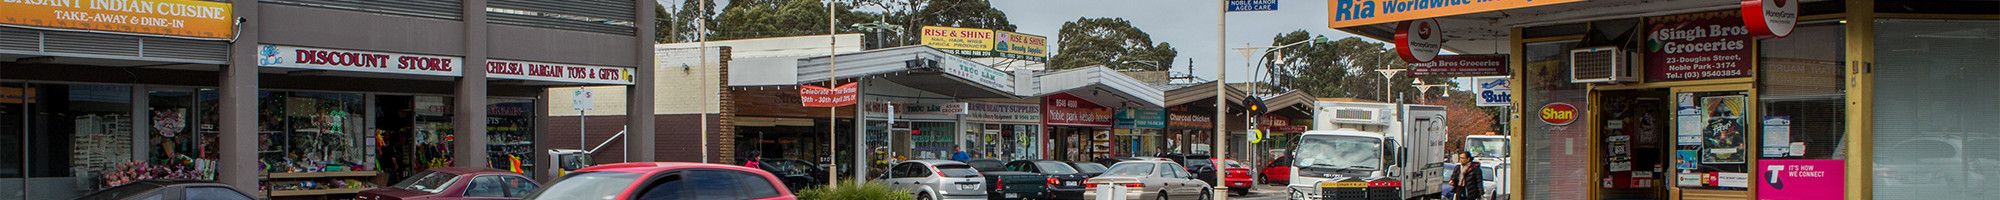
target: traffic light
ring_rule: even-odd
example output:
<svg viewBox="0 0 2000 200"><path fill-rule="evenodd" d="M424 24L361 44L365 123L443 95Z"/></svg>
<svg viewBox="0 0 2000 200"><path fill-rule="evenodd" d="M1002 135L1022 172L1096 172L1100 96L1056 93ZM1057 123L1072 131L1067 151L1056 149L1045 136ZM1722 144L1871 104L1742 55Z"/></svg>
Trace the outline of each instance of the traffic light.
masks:
<svg viewBox="0 0 2000 200"><path fill-rule="evenodd" d="M1247 109L1248 115L1255 117L1256 116L1261 116L1261 114L1268 112L1267 108L1265 107L1262 99L1258 97L1252 96L1246 99L1245 102Z"/></svg>

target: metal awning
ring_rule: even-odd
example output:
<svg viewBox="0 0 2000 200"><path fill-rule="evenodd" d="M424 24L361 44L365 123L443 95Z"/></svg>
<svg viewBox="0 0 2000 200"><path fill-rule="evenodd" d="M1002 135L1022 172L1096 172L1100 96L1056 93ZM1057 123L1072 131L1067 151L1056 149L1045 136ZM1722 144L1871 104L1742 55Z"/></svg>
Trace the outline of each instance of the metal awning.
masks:
<svg viewBox="0 0 2000 200"><path fill-rule="evenodd" d="M1062 92L1068 92L1073 95L1091 100L1102 105L1111 106L1115 102L1132 102L1139 103L1143 106L1156 107L1164 107L1164 92L1145 83L1108 68L1096 66L1043 73L1036 77L1039 81L1036 91L1038 96Z"/></svg>
<svg viewBox="0 0 2000 200"><path fill-rule="evenodd" d="M1288 110L1302 112L1297 116L1310 116L1316 99L1309 94L1299 91L1292 91L1275 95L1261 96L1259 97L1265 97L1264 103L1272 113L1279 113Z"/></svg>
<svg viewBox="0 0 2000 200"><path fill-rule="evenodd" d="M1509 35L1512 28L1579 23L1598 20L1619 19L1732 9L1739 7L1739 1L1689 0L1592 0L1579 2L1446 16L1435 16L1445 31L1445 50L1465 54L1506 53L1509 49ZM1394 41L1394 22L1370 25L1339 28L1338 30L1382 41ZM1801 4L1809 2L1820 2L1828 0L1803 0Z"/></svg>
<svg viewBox="0 0 2000 200"><path fill-rule="evenodd" d="M1165 92L1165 105L1172 106L1214 99L1216 96L1215 88L1216 81L1210 81L1205 83L1172 89ZM1241 102L1246 96L1245 92L1234 87L1225 87L1228 103L1233 105L1237 104L1241 104Z"/></svg>
<svg viewBox="0 0 2000 200"><path fill-rule="evenodd" d="M823 83L828 80L830 74L835 75L844 80L868 77L881 77L889 81L934 93L963 98L1014 98L1016 88L1013 75L972 61L968 59L947 53L925 46L904 46L841 54L831 58L824 56L799 59L797 81L801 84Z"/></svg>

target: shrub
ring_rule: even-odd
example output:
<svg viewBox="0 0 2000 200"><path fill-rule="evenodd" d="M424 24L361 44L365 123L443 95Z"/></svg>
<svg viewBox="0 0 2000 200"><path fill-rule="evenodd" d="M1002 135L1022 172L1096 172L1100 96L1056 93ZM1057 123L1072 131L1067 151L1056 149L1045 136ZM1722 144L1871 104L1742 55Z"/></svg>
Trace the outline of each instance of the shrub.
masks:
<svg viewBox="0 0 2000 200"><path fill-rule="evenodd" d="M796 195L803 200L910 200L914 197L906 192L881 183L848 181L844 181L832 187L823 186L810 188L801 191Z"/></svg>

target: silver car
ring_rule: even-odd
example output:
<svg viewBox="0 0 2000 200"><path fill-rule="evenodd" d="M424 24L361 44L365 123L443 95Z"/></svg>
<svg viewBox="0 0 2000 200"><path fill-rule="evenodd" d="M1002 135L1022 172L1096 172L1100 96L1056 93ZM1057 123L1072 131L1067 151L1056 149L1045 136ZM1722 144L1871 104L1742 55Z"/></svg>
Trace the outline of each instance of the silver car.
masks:
<svg viewBox="0 0 2000 200"><path fill-rule="evenodd" d="M1085 199L1096 199L1098 187L1107 187L1122 186L1126 188L1125 195L1127 199L1210 199L1212 189L1210 185L1198 179L1179 164L1169 161L1164 161L1144 160L1146 161L1129 161L1117 163L1112 166L1103 174L1086 180L1084 184L1091 189L1085 191Z"/></svg>
<svg viewBox="0 0 2000 200"><path fill-rule="evenodd" d="M912 160L898 163L892 167L889 173L885 174L881 181L888 183L893 187L909 192L919 200L976 199L987 199L984 180L977 170L966 164L960 162L945 160Z"/></svg>

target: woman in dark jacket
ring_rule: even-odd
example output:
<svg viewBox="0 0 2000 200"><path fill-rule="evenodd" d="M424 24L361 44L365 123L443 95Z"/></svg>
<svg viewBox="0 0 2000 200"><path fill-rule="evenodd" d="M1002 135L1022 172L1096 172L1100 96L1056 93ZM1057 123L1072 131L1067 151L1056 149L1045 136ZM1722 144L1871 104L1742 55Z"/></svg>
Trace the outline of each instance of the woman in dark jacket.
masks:
<svg viewBox="0 0 2000 200"><path fill-rule="evenodd" d="M1456 199L1463 200L1469 200L1480 199L1484 193L1483 182L1483 174L1479 163L1473 161L1471 154L1467 151L1461 151L1457 157L1460 163L1456 173L1449 180L1455 191L1451 191L1456 195Z"/></svg>

